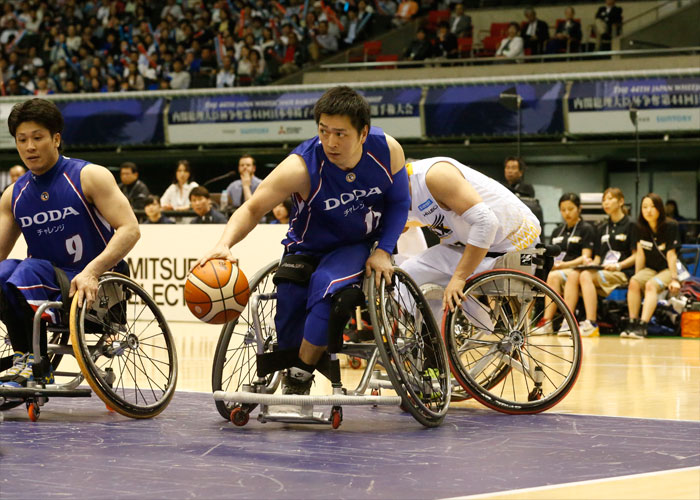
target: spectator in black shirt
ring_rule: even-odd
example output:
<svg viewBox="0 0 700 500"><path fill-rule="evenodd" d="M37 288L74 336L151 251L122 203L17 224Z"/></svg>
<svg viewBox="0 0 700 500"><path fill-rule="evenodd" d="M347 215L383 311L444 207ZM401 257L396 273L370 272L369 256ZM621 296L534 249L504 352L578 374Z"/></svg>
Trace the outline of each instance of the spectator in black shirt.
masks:
<svg viewBox="0 0 700 500"><path fill-rule="evenodd" d="M561 294L566 291L565 285L571 274L576 272L576 267L592 260L595 243L595 228L580 218L580 197L574 193L566 193L559 198L559 207L564 223L556 227L552 234L552 243L561 247L561 253L556 258L553 266L547 277L547 282L557 293ZM545 304L544 321L538 333L553 333L552 321L556 312L556 306L546 297ZM578 300L578 286L569 288L570 296L564 295L564 300L570 309L574 309ZM561 336L571 336L566 320L557 334Z"/></svg>
<svg viewBox="0 0 700 500"><path fill-rule="evenodd" d="M636 228L636 247L635 273L630 280L627 298L630 323L626 330L621 333L621 337L646 338L648 323L652 317L657 305L658 294L668 287L670 294L676 294L680 289L680 284L677 266L678 257L676 251L680 246L677 223L666 217L662 199L656 193L649 193L642 200L640 213ZM642 290L644 294L644 304L641 308Z"/></svg>
<svg viewBox="0 0 700 500"><path fill-rule="evenodd" d="M565 10L565 19L557 23L556 30L554 37L547 42L546 48L547 53L570 52L578 52L582 36L581 23L573 18L575 13L573 7L567 7Z"/></svg>
<svg viewBox="0 0 700 500"><path fill-rule="evenodd" d="M189 195L191 208L198 215L189 223L194 224L223 224L227 223L228 219L225 215L212 207L209 190L202 186L198 186L193 188Z"/></svg>
<svg viewBox="0 0 700 500"><path fill-rule="evenodd" d="M404 52L404 59L415 61L421 61L432 56L433 46L427 38L425 28L419 28L416 33L416 38L410 42L410 44Z"/></svg>
<svg viewBox="0 0 700 500"><path fill-rule="evenodd" d="M532 55L543 53L544 44L549 38L549 29L546 22L538 19L535 10L532 8L528 8L523 12L526 19L521 30L521 37L522 35L525 50L529 49Z"/></svg>
<svg viewBox="0 0 700 500"><path fill-rule="evenodd" d="M505 182L504 184L508 189L519 197L535 198L535 191L532 185L523 182L523 177L526 166L524 160L521 158L511 156L506 158L504 162L504 172Z"/></svg>
<svg viewBox="0 0 700 500"><path fill-rule="evenodd" d="M672 199L668 199L664 205L666 216L678 222L679 226L680 242L685 243L688 239L687 235L688 231L688 225L683 223L687 221L687 218L683 217L679 212L677 202Z"/></svg>
<svg viewBox="0 0 700 500"><path fill-rule="evenodd" d="M576 291L567 291L566 288L580 286L586 316L586 320L580 323L581 336L591 337L599 335L597 316L598 296L605 297L619 286L627 286L628 282L634 271L636 246L634 239L634 224L624 211L624 193L618 188L607 188L603 194L602 205L608 218L598 230L595 256L591 262L584 261L584 265L602 266L602 269L575 271L570 274L565 287L565 296L574 296Z"/></svg>
<svg viewBox="0 0 700 500"><path fill-rule="evenodd" d="M159 196L155 195L148 195L145 208L147 219L141 223L146 224L174 224L174 220L162 215L162 209Z"/></svg>
<svg viewBox="0 0 700 500"><path fill-rule="evenodd" d="M123 162L120 167L120 178L122 182L119 185L120 190L125 194L133 209L143 209L145 205L147 197L150 195L150 191L144 182L138 179L139 174L137 165L132 162Z"/></svg>
<svg viewBox="0 0 700 500"><path fill-rule="evenodd" d="M601 6L596 13L593 27L593 31L596 37L595 44L595 51L601 50L601 45L603 41L609 42L613 36L617 36L621 33L622 21L622 8L615 5L615 0L605 0L605 6Z"/></svg>

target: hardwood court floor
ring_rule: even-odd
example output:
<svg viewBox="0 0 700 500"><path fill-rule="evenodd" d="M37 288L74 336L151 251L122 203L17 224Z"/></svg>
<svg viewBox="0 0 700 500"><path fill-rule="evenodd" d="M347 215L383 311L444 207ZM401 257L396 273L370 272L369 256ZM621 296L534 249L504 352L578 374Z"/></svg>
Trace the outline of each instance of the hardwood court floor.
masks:
<svg viewBox="0 0 700 500"><path fill-rule="evenodd" d="M604 336L583 339L583 356L582 369L575 387L569 395L548 413L574 414L653 419L700 421L700 339L670 338L653 338L641 340ZM700 469L641 475L625 478L617 478L480 496L471 498L538 498L549 499L570 498L574 499L595 498L663 499L667 498L700 499ZM171 325L177 340L180 373L178 390L210 391L211 365L219 329L208 325L199 325L194 333L191 323ZM362 370L343 368L343 382L348 387L354 387ZM330 386L318 379L313 393L328 393ZM477 402L468 401L454 404L455 407L482 409ZM700 455L700 436L687 436L691 440L696 440Z"/></svg>

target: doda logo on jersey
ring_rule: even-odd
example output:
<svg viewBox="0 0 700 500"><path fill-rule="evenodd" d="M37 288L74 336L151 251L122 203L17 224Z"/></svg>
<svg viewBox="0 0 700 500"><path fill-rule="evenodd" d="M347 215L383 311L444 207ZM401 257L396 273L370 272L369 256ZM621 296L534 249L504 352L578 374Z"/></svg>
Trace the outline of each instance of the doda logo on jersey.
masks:
<svg viewBox="0 0 700 500"><path fill-rule="evenodd" d="M353 201L370 196L374 194L382 194L380 187L372 187L369 191L358 189L351 192L342 193L339 198L328 198L324 200L325 207L323 211L331 210L341 205L345 205Z"/></svg>
<svg viewBox="0 0 700 500"><path fill-rule="evenodd" d="M65 219L67 217L73 215L79 215L79 213L73 208L69 206L64 208L61 210L51 210L44 212L38 212L31 217L27 216L23 216L19 218L20 223L22 228L28 227L34 224L44 224L47 222L53 222Z"/></svg>

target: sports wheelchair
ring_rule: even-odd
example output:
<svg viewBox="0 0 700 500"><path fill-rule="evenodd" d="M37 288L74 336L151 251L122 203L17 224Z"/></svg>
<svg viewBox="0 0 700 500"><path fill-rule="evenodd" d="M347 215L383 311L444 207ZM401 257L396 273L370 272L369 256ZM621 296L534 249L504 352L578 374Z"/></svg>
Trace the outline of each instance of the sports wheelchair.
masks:
<svg viewBox="0 0 700 500"><path fill-rule="evenodd" d="M453 376L458 384L453 400L472 397L489 408L509 414L526 414L539 413L552 407L563 399L573 387L580 370L582 349L579 328L574 315L558 294L542 280L520 269L530 269L531 260L544 268L551 267L551 256L559 253L559 247L543 247L506 254L503 264L509 268L491 270L469 277L462 292L467 297L461 308L444 313L442 327ZM556 309L554 316L555 334L547 334L541 326L546 297ZM442 288L433 285L421 287L428 300L442 300Z"/></svg>
<svg viewBox="0 0 700 500"><path fill-rule="evenodd" d="M147 292L127 276L116 272L108 272L100 276L95 301L89 309L78 306L76 296L71 303L45 302L36 310L33 321L34 380L41 380L52 369L57 383L45 384L29 381L27 388L0 387L0 412L26 403L29 419L37 422L41 407L52 397L90 397L92 390L80 386L84 379L110 410L132 418L148 418L156 416L167 407L174 393L177 379L177 359L174 341L164 316ZM13 351L4 325L0 323L0 374L11 366ZM42 315L48 309L53 309L58 319L56 324L46 324L47 356L41 357ZM63 355L75 356L80 371L57 371ZM63 297L67 297L70 285L66 277L57 271Z"/></svg>
<svg viewBox="0 0 700 500"><path fill-rule="evenodd" d="M425 427L434 427L441 424L449 406L451 390L447 353L436 322L423 295L410 277L399 268L395 268L391 283L387 283L382 276L380 287L376 288L374 275L364 280L362 303L357 306L369 316L374 336L373 343L344 343L329 338L329 353L316 368L331 381L333 395L327 396L303 396L275 394L281 382L281 370L261 371L259 361L277 349L277 334L274 321L277 297L273 277L279 265L277 260L260 270L250 281L251 299L240 317L224 326L220 335L213 364L212 385L216 407L221 416L239 427L249 422L249 415L260 404L259 422L271 421L328 424L337 429L342 421L342 405L399 405ZM367 366L356 388L349 391L341 385L339 361L336 352L367 360ZM332 406L329 416L313 411L315 405ZM386 389L395 392L397 396L381 394ZM364 395L369 388L371 395Z"/></svg>

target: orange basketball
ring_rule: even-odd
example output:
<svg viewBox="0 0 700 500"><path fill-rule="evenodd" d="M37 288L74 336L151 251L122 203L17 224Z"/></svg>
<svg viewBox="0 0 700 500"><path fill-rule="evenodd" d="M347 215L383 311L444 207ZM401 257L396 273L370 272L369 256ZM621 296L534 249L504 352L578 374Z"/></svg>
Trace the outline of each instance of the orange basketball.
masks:
<svg viewBox="0 0 700 500"><path fill-rule="evenodd" d="M199 319L210 324L223 324L238 318L248 302L250 292L247 279L243 272L229 261L222 259L214 259L207 262L202 266L196 266L188 276L185 286L184 295L188 308Z"/></svg>

